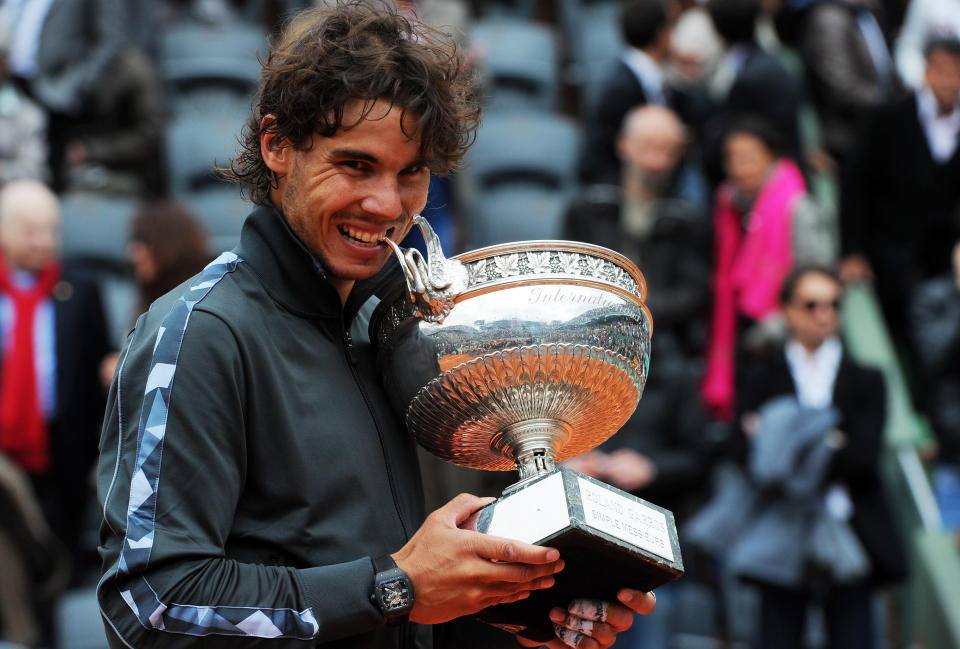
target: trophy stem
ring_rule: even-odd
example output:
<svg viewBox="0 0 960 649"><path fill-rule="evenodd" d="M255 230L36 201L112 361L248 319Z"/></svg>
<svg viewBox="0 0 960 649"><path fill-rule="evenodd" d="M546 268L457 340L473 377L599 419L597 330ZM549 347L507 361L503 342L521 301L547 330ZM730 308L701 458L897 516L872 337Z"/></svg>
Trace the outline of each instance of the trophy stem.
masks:
<svg viewBox="0 0 960 649"><path fill-rule="evenodd" d="M556 452L570 437L572 431L569 425L559 420L543 418L525 420L506 427L491 438L491 448L496 452L514 461L520 475L520 480L504 489L504 494L510 493L539 477L555 470L555 460Z"/></svg>

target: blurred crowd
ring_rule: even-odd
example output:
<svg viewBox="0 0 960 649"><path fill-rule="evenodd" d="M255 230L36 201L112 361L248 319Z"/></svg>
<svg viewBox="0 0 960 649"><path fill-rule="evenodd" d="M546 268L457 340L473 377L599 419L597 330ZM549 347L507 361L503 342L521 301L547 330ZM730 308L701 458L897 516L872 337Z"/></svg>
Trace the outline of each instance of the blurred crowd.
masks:
<svg viewBox="0 0 960 649"><path fill-rule="evenodd" d="M877 604L881 592L906 578L909 561L885 496L881 465L888 396L882 375L854 361L840 333L841 301L850 284L870 284L877 295L916 409L928 420L935 442L924 451L944 527L960 534L960 0L395 0L402 9L457 35L482 81L485 120L461 171L432 180L426 213L449 254L512 240L564 238L611 247L635 261L646 277L655 327L649 380L639 409L619 434L569 465L675 512L689 577L658 591L658 613L639 621L622 646L644 648L698 646L890 648L894 613ZM258 80L257 56L277 26L311 0L0 0L0 640L31 647L79 647L57 610L64 590L95 584L98 515L90 476L107 388L124 361L115 354L137 314L236 242L249 206L215 172L229 164ZM458 469L423 456L427 504L437 506L461 490L493 492L513 480ZM757 603L749 619L732 622L730 580L749 585ZM690 583L707 591L711 621L689 619ZM810 632L808 604L821 610L820 631ZM681 643L703 628L703 645Z"/></svg>

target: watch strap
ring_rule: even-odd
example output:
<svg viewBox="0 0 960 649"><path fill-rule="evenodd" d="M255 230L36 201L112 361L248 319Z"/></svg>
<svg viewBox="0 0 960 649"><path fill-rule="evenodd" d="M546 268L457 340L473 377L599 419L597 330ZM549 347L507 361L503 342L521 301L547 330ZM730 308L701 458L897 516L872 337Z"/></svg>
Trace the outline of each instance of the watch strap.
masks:
<svg viewBox="0 0 960 649"><path fill-rule="evenodd" d="M390 555L384 555L371 558L375 570L374 589L371 599L385 617L387 625L392 626L401 624L407 621L413 605L414 597L413 585L407 574L399 567ZM392 608L388 603L388 590L394 588L394 595L398 587L406 593L406 605L400 608Z"/></svg>

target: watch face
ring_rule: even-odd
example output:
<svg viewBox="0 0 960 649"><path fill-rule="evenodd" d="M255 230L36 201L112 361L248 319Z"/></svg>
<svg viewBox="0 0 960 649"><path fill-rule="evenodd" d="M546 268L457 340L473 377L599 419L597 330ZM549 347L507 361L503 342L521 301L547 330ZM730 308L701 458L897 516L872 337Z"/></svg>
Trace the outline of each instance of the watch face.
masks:
<svg viewBox="0 0 960 649"><path fill-rule="evenodd" d="M410 605L410 593L405 579L401 577L381 584L380 586L381 602L386 611L393 611L405 608Z"/></svg>

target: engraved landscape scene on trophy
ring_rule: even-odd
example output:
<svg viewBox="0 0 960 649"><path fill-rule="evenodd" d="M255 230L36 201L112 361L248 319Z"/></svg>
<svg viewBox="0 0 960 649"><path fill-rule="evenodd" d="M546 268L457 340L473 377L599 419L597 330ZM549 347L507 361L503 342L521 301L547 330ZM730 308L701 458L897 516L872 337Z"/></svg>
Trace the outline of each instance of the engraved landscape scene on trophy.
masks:
<svg viewBox="0 0 960 649"><path fill-rule="evenodd" d="M632 370L638 374L637 380L642 384L646 376L648 350L641 341L649 340L650 325L642 308L614 293L593 288L552 285L533 285L507 289L473 298L469 303L461 303L442 325L421 324L421 333L433 339L441 369L445 370L494 350L542 345L571 344L599 347L624 357ZM531 304L541 308L531 309Z"/></svg>

